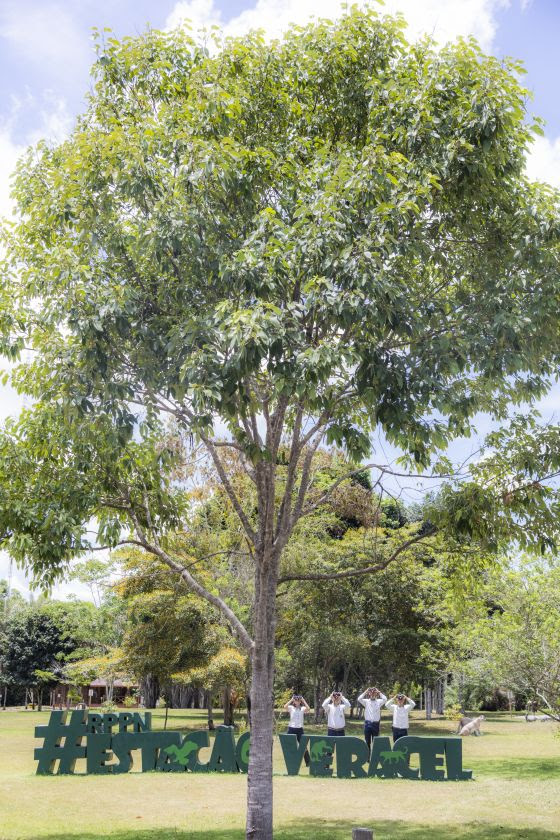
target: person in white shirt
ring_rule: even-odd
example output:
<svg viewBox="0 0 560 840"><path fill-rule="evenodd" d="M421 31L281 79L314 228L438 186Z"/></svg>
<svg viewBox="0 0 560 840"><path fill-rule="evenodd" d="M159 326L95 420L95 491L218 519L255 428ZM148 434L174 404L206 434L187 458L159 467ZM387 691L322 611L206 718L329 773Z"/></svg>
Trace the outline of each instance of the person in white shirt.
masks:
<svg viewBox="0 0 560 840"><path fill-rule="evenodd" d="M409 713L415 706L415 702L410 698L403 694L398 694L386 702L386 708L393 710L393 722L392 729L394 743L401 737L408 735L409 717Z"/></svg>
<svg viewBox="0 0 560 840"><path fill-rule="evenodd" d="M288 734L295 734L299 743L304 732L303 726L304 724L304 715L311 709L301 694L293 694L291 700L285 704L284 709L288 711L290 716L289 725L287 731ZM308 767L310 759L307 749L304 754L305 763Z"/></svg>
<svg viewBox="0 0 560 840"><path fill-rule="evenodd" d="M374 687L366 689L358 698L358 702L365 708L364 721L364 735L369 751L371 748L371 739L379 735L381 713L381 709L387 700L387 698L378 688Z"/></svg>
<svg viewBox="0 0 560 840"><path fill-rule="evenodd" d="M310 709L302 695L294 694L289 702L285 704L284 709L289 712L290 718L288 729L288 734L294 734L298 736L298 743L303 734L304 716Z"/></svg>
<svg viewBox="0 0 560 840"><path fill-rule="evenodd" d="M333 691L325 700L322 705L327 714L328 736L345 736L345 708L350 708L352 704L338 691Z"/></svg>

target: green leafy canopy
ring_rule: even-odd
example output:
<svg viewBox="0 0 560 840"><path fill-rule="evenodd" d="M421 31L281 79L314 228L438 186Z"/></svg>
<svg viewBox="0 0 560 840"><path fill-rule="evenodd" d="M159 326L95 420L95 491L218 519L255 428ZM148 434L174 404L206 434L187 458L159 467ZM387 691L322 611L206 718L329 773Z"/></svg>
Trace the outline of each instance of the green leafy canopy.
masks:
<svg viewBox="0 0 560 840"><path fill-rule="evenodd" d="M483 55L474 42L461 41L438 50L427 40L410 46L404 38L402 21L354 10L339 20L291 30L283 40L266 43L259 33L228 41L212 56L180 30L100 43L89 104L68 140L54 148L42 143L20 161L14 187L19 216L6 230L1 323L6 354L29 346L36 352L15 370L13 383L37 405L4 434L1 461L12 488L4 497L2 531L20 556L32 556L38 574L81 546L83 522L114 502L101 527L113 542L122 525L117 504L123 485L152 500L166 522L175 521L178 503L158 468L158 417L167 412L192 434L209 437L217 420L223 424L249 465L276 458L281 434L312 418L322 439L342 447L358 462L370 449L370 433L379 429L421 466L455 436L468 433L473 416L481 409L503 417L508 405L541 395L558 363L558 195L547 186L529 183L523 175L525 154L534 129L526 122L526 90L518 83L516 64ZM279 417L277 430L261 436L252 419ZM44 489L56 501L46 514ZM304 453L303 431L293 452ZM139 416L145 424L132 436Z"/></svg>

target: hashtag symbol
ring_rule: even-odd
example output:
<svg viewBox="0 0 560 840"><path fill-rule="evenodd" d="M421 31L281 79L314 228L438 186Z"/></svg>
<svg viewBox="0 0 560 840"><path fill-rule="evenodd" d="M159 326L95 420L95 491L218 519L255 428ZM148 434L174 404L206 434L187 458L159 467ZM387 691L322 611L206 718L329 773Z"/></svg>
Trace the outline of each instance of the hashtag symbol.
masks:
<svg viewBox="0 0 560 840"><path fill-rule="evenodd" d="M77 710L72 712L69 723L67 723L67 711L52 711L48 725L35 727L35 738L43 738L43 745L34 751L34 757L38 761L37 774L53 774L55 765L58 760L58 774L73 774L76 760L86 755L86 747L81 745L82 739L87 733L87 712Z"/></svg>

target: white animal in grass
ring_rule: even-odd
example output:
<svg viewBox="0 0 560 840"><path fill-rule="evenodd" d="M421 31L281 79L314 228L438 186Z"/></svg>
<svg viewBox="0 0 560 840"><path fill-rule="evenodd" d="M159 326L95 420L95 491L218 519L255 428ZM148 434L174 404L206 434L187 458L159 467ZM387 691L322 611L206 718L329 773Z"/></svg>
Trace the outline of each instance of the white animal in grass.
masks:
<svg viewBox="0 0 560 840"><path fill-rule="evenodd" d="M480 731L481 722L485 719L484 714L473 719L467 719L463 718L460 722L461 726L458 735L463 736L472 735L479 736L482 734Z"/></svg>

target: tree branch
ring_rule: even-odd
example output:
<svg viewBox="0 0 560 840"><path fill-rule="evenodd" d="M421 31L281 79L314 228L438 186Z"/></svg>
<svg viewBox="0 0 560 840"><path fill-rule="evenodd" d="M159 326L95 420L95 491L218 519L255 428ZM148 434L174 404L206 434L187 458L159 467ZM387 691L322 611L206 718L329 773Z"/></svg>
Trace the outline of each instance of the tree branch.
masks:
<svg viewBox="0 0 560 840"><path fill-rule="evenodd" d="M456 478L458 474L448 474L434 475L403 473L390 469L388 465L380 465L373 463L361 465L361 466L344 474L340 477L323 493L319 499L301 511L301 516L306 516L327 501L337 487L346 480L369 469L375 469L380 471L381 475L390 475L396 477L421 479L441 480L445 478Z"/></svg>
<svg viewBox="0 0 560 840"><path fill-rule="evenodd" d="M247 536L255 546L256 541L256 535L246 515L226 473L223 465L210 439L202 433L199 433L211 457L226 492L241 522Z"/></svg>
<svg viewBox="0 0 560 840"><path fill-rule="evenodd" d="M232 610L220 597L210 592L194 578L188 569L174 559L161 547L155 538L152 544L147 538L145 532L136 515L135 511L131 508L129 512L141 545L148 552L156 556L161 560L171 569L178 574L188 587L192 591L222 612L247 652L251 654L254 643L245 627Z"/></svg>
<svg viewBox="0 0 560 840"><path fill-rule="evenodd" d="M301 472L300 484L298 491L297 498L291 513L290 525L290 529L294 529L293 528L302 515L306 495L309 485L309 477L313 458L324 436L324 430L318 434L314 442L308 446L305 456Z"/></svg>
<svg viewBox="0 0 560 840"><path fill-rule="evenodd" d="M402 544L386 559L374 565L358 569L347 570L343 572L329 573L325 574L315 573L300 575L298 574L279 577L278 583L292 581L313 580L317 581L341 579L359 576L372 573L383 570L388 566L405 550L424 539L435 534L437 529L433 528L421 534L417 534Z"/></svg>
<svg viewBox="0 0 560 840"><path fill-rule="evenodd" d="M277 517L276 526L275 541L277 539L281 531L287 529L289 525L289 517L291 506L291 498L297 474L297 467L302 449L302 445L300 439L300 435L303 416L303 410L301 405L298 405L295 416L290 451L286 484Z"/></svg>
<svg viewBox="0 0 560 840"><path fill-rule="evenodd" d="M127 545L134 545L143 547L143 543L138 540L130 539L126 539L128 540L123 540L113 545L95 546L88 549L90 551L104 551L111 550L120 546Z"/></svg>

